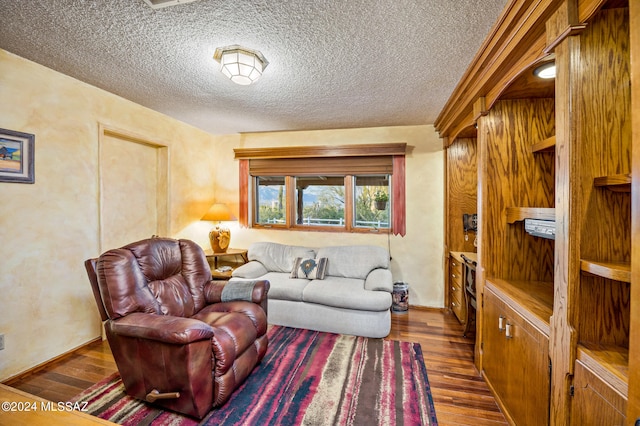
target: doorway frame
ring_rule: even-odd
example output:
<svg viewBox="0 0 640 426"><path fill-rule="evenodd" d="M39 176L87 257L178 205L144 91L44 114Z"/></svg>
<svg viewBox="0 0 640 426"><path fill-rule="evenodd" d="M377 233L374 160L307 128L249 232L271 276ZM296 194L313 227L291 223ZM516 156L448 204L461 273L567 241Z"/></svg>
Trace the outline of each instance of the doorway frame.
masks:
<svg viewBox="0 0 640 426"><path fill-rule="evenodd" d="M99 252L102 253L108 249L103 246L104 238L106 232L103 226L104 208L104 202L103 197L104 191L103 184L103 160L105 141L105 137L113 137L128 142L144 145L156 149L157 169L156 203L157 221L157 235L162 236L170 236L170 199L169 184L170 180L169 169L169 150L167 145L156 142L130 131L116 128L102 123L98 123L99 132L98 143L98 207L99 215L98 219L99 225Z"/></svg>

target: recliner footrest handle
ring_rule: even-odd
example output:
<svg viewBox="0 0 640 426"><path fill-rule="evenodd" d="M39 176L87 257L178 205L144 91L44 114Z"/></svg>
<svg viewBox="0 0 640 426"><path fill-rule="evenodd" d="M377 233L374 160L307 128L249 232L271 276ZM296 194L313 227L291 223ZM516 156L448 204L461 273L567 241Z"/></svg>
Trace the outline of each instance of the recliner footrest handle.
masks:
<svg viewBox="0 0 640 426"><path fill-rule="evenodd" d="M176 399L180 397L180 393L178 392L173 392L161 393L156 389L151 390L146 396L147 401L152 403L159 399Z"/></svg>

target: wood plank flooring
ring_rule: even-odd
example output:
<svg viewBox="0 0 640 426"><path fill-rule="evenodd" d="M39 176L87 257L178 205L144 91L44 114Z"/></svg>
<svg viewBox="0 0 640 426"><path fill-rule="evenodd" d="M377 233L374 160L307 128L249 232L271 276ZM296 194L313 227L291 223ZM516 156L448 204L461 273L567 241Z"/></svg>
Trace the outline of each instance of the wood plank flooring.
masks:
<svg viewBox="0 0 640 426"><path fill-rule="evenodd" d="M392 315L392 328L389 339L417 342L421 344L437 417L439 425L447 426L452 425L508 425L486 384L473 363L474 337L462 338L464 328L451 312L410 308L408 313Z"/></svg>
<svg viewBox="0 0 640 426"><path fill-rule="evenodd" d="M418 309L411 307L407 313L392 314L392 329L389 339L417 342L421 343L439 425L472 425L476 426L489 425L508 425L489 390L473 364L473 340L462 336L463 329L453 314L437 310ZM68 400L90 386L117 371L114 361L107 343L98 341L90 344L35 371L11 380L5 384L55 402Z"/></svg>

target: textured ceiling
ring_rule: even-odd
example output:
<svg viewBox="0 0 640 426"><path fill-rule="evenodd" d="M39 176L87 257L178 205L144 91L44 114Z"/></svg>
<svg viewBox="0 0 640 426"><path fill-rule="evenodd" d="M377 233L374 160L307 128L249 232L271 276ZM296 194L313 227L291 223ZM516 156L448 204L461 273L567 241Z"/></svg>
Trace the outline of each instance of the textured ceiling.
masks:
<svg viewBox="0 0 640 426"><path fill-rule="evenodd" d="M152 9L142 0L0 0L1 31L0 48L96 86L215 134L264 131L325 129L432 124L503 9L507 0L202 0L160 9ZM270 62L262 78L252 86L239 86L224 77L212 57L216 47L237 44L261 51Z"/></svg>

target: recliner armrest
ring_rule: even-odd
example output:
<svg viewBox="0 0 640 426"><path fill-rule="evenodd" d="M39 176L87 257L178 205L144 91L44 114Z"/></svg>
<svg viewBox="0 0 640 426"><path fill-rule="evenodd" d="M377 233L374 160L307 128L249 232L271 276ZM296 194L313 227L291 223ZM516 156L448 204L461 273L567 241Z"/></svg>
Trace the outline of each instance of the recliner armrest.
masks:
<svg viewBox="0 0 640 426"><path fill-rule="evenodd" d="M222 292L225 286L230 285L234 285L234 281L219 281L213 280L206 284L204 290L206 301L209 304L222 302ZM270 286L269 280L260 280L255 282L251 296L251 302L258 304L261 304L267 300L267 296Z"/></svg>
<svg viewBox="0 0 640 426"><path fill-rule="evenodd" d="M270 286L269 280L260 280L256 281L251 294L250 301L256 304L260 305L265 314L268 315L268 300L267 296ZM205 299L208 304L217 303L222 303L222 291L226 285L233 285L234 281L219 281L213 280L206 284L204 288Z"/></svg>
<svg viewBox="0 0 640 426"><path fill-rule="evenodd" d="M124 317L111 321L107 321L105 327L111 332L117 335L158 341L166 343L177 344L187 344L198 341L211 338L214 334L213 328L209 325L201 321L189 318L178 317L144 313L133 313Z"/></svg>

